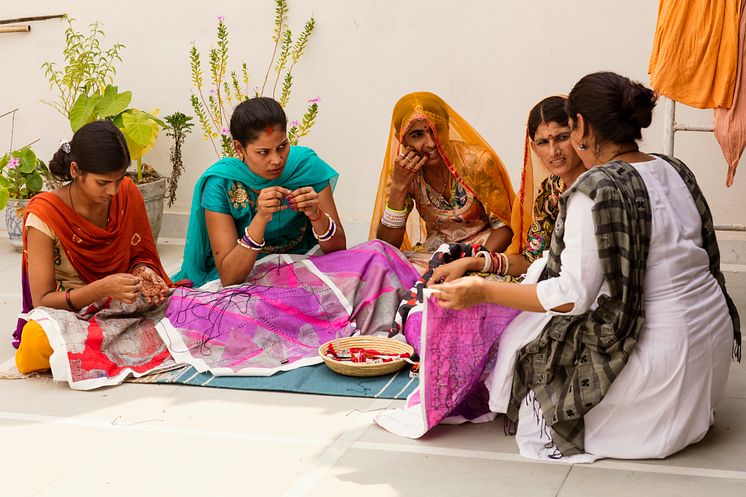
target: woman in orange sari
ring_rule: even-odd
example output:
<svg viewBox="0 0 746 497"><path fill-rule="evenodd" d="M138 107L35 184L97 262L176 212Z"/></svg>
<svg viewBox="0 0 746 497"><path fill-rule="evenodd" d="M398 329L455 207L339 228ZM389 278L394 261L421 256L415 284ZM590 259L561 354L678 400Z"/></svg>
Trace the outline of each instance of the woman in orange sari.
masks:
<svg viewBox="0 0 746 497"><path fill-rule="evenodd" d="M438 96L427 92L418 92L403 96L394 108L387 150L380 179L369 237L383 240L406 251L414 249L414 253L407 254L422 274L432 254L442 243L457 242L485 245L490 251L502 251L510 244L512 233L509 225L514 194L508 175L499 157L473 127ZM419 216L409 216L415 207Z"/></svg>
<svg viewBox="0 0 746 497"><path fill-rule="evenodd" d="M165 299L171 283L160 262L141 195L132 181L124 175L130 163L130 155L123 134L110 121L96 121L86 125L76 132L70 143L63 143L50 162L49 169L55 177L67 183L55 190L37 195L28 204L24 219L22 274L24 314L39 306L77 312L104 298L131 304L141 295L151 304L161 304ZM17 348L16 363L20 373L49 369L52 349L43 329L35 320L20 320L12 341Z"/></svg>

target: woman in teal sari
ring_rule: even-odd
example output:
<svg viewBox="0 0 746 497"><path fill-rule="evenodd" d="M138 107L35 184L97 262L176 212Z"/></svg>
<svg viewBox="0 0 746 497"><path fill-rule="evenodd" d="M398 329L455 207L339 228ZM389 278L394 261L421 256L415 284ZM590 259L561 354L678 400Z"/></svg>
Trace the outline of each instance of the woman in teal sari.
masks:
<svg viewBox="0 0 746 497"><path fill-rule="evenodd" d="M245 101L236 108L231 118L230 127L237 158L223 158L206 170L195 186L182 268L175 278L191 280L195 287L219 278L223 286L243 283L260 257L275 253L305 254L317 244L324 253L346 249L345 234L339 218L332 194L338 173L308 148L289 145L286 129L287 119L281 106L271 98L257 97Z"/></svg>

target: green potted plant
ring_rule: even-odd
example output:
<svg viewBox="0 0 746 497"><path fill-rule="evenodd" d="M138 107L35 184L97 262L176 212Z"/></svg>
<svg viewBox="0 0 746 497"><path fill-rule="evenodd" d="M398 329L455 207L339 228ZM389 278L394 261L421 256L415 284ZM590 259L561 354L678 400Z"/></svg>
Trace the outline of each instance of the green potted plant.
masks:
<svg viewBox="0 0 746 497"><path fill-rule="evenodd" d="M153 234L156 240L161 227L164 199L167 187L167 179L162 177L157 171L143 162L143 157L155 144L160 130L166 124L156 116L156 112L149 113L130 106L132 95L130 91L119 92L117 87L112 84L118 62L122 61L120 53L124 46L118 42L106 49L101 46L101 40L105 35L98 21L90 25L88 35L75 30L72 19L66 17L65 46L63 50L64 66L59 68L51 61L42 66L53 90L57 92L58 101L47 103L67 118L73 133L89 122L101 119L111 120L122 132L127 142L131 157L136 164L136 171L131 175L143 195Z"/></svg>
<svg viewBox="0 0 746 497"><path fill-rule="evenodd" d="M182 147L186 137L190 133L193 126L192 117L188 116L181 112L176 112L163 118L166 122L166 134L174 140L170 153L170 160L172 164L172 172L169 181L169 186L167 198L169 207L171 207L175 201L178 184L179 179L184 170L182 151Z"/></svg>
<svg viewBox="0 0 746 497"><path fill-rule="evenodd" d="M143 162L143 156L155 145L160 129L167 125L153 114L129 106L132 96L130 91L119 92L117 87L109 84L104 88L103 93L79 94L69 113L71 130L75 132L84 125L95 120L106 119L111 120L123 134L128 146L132 160L136 163L136 170L132 176L143 196L153 234L156 240L161 228L164 199L168 185L167 179Z"/></svg>
<svg viewBox="0 0 746 497"><path fill-rule="evenodd" d="M8 235L12 246L18 251L22 251L23 246L22 238L23 215L28 201L36 194L42 191L45 179L50 174L45 163L39 159L28 145L20 149L5 154L0 160L0 209L5 209L5 216Z"/></svg>

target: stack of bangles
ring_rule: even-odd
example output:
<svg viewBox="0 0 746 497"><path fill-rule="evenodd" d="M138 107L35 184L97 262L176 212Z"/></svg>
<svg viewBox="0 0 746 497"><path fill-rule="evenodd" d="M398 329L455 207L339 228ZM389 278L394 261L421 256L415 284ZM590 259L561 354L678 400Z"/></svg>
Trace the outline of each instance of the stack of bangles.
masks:
<svg viewBox="0 0 746 497"><path fill-rule="evenodd" d="M320 242L328 241L333 238L336 233L337 229L336 224L332 218L328 213L324 213L329 221L329 226L327 230L324 234L318 235L312 227L313 236Z"/></svg>
<svg viewBox="0 0 746 497"><path fill-rule="evenodd" d="M485 260L483 268L480 272L487 273L494 273L502 276L507 275L510 267L510 264L508 256L502 253L491 253L485 250L477 252L476 256L482 256Z"/></svg>
<svg viewBox="0 0 746 497"><path fill-rule="evenodd" d="M238 245L247 249L255 251L261 251L265 247L266 241L259 243L252 239L248 231L248 225L244 231L243 237L237 240Z"/></svg>
<svg viewBox="0 0 746 497"><path fill-rule="evenodd" d="M396 229L405 228L407 219L409 213L407 209L399 210L392 209L387 203L386 205L380 223L389 228Z"/></svg>

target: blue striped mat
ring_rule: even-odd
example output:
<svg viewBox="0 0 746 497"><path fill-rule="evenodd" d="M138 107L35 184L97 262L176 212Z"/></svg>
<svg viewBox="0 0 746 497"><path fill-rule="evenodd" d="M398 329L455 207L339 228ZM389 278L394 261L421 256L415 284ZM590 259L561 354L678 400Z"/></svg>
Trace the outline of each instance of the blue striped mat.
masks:
<svg viewBox="0 0 746 497"><path fill-rule="evenodd" d="M229 376L216 377L209 373L199 373L191 366L133 380L138 383L176 384L245 390L276 391L339 396L396 399L405 399L418 385L418 380L409 377L410 365L405 366L398 372L383 376L366 378L359 378L344 376L333 372L322 363L285 372L280 372L268 377L245 376L241 377Z"/></svg>

